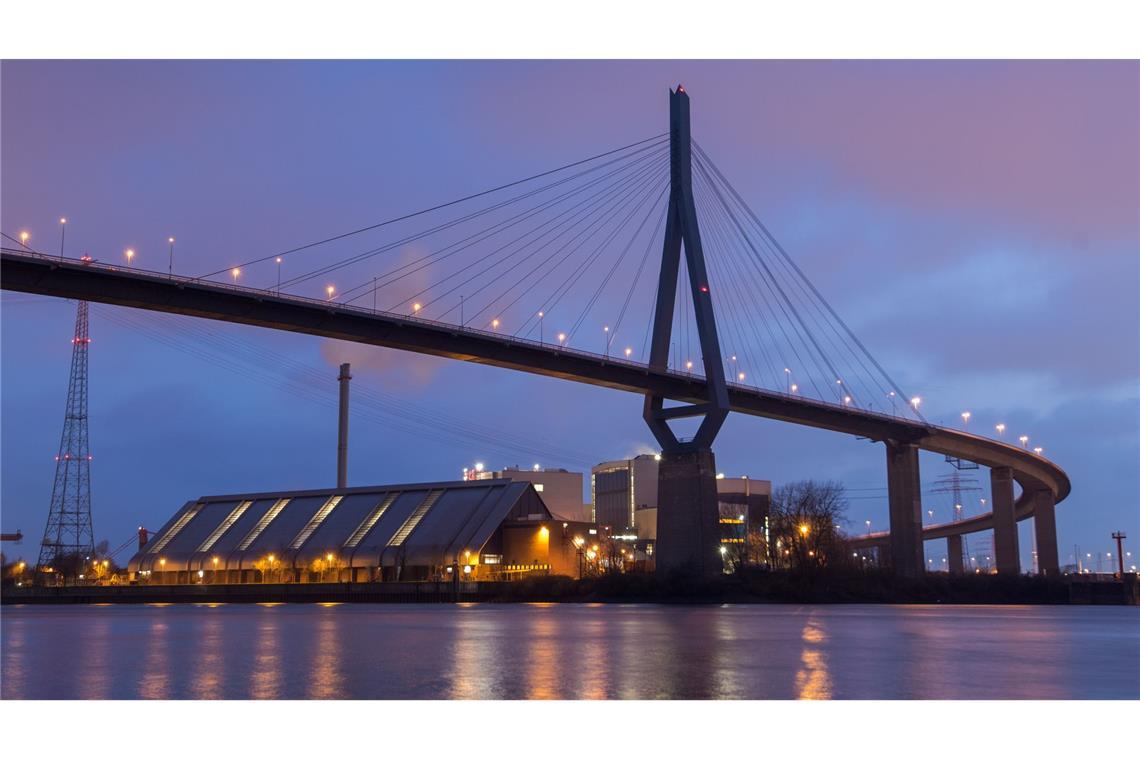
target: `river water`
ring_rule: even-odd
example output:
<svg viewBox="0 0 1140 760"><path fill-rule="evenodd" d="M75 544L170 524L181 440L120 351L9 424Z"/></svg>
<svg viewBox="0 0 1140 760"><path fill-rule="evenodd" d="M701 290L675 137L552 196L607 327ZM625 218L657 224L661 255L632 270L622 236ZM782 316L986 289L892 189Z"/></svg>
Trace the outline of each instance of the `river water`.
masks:
<svg viewBox="0 0 1140 760"><path fill-rule="evenodd" d="M1020 699L1140 698L1140 609L1120 607L688 605L199 605L4 606L0 612L0 694L3 698L124 699L262 699L385 698L474 699L736 699Z"/></svg>

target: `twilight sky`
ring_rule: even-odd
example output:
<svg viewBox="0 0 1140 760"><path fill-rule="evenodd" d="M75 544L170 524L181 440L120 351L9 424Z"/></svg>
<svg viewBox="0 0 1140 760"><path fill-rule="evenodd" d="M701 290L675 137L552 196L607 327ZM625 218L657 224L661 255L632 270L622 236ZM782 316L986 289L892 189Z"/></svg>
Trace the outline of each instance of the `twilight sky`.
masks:
<svg viewBox="0 0 1140 760"><path fill-rule="evenodd" d="M1063 564L1075 552L1109 552L1112 529L1140 537L1140 71L1138 63L981 62L5 62L0 70L0 226L10 235L26 228L45 250L58 250L58 217L68 216L68 250L114 261L133 245L141 266L165 267L165 237L176 235L179 271L197 274L480 190L665 131L668 87L682 81L693 99L694 134L817 286L906 391L923 396L927 419L955 424L967 408L980 431L1004 421L1013 435L1027 434L1071 475L1074 493L1057 510ZM93 305L90 409L95 535L118 546L140 523L157 529L183 501L202 494L324 486L334 480L336 364L351 359L356 379L349 476L351 485L447 479L472 463L584 467L652 448L636 396L524 374L281 333ZM4 292L2 313L2 525L27 537L12 553L33 557L46 515L66 391L74 303ZM850 525L887 525L882 445L743 416L730 419L717 442L718 469L781 482L808 477L839 479L851 489ZM950 470L937 456L923 455L924 487ZM949 519L949 498L926 495L939 520ZM984 469L968 511L989 492ZM1029 523L1022 526L1023 564L1029 565ZM946 553L940 543L926 548L936 562Z"/></svg>

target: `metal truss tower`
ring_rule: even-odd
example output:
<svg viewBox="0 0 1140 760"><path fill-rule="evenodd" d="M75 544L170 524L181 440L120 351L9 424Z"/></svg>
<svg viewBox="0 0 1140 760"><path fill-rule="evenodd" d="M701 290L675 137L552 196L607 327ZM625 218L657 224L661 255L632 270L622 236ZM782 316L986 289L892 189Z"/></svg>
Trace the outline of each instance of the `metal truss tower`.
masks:
<svg viewBox="0 0 1140 760"><path fill-rule="evenodd" d="M80 301L77 309L67 403L48 518L37 564L38 570L72 559L90 556L94 548L90 488L90 456L88 440L88 351L90 341L88 327L88 302Z"/></svg>

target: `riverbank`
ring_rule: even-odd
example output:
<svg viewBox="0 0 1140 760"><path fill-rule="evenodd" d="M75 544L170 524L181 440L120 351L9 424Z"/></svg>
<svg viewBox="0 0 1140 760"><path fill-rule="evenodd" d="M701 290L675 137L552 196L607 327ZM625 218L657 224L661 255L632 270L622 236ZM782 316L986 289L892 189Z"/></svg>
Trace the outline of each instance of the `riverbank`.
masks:
<svg viewBox="0 0 1140 760"><path fill-rule="evenodd" d="M379 583L187 585L48 587L4 587L0 602L6 604L207 603L276 603L353 602L371 603L530 602L713 603L799 603L822 604L867 603L892 604L1140 604L1140 585L1135 574L1126 575L1123 581L1071 576L1052 578L1030 576L964 575L931 574L919 579L898 578L885 571L848 574L821 572L807 574L756 571L740 574L703 578L686 575L627 574L577 580L562 576L544 576L516 582L431 583Z"/></svg>

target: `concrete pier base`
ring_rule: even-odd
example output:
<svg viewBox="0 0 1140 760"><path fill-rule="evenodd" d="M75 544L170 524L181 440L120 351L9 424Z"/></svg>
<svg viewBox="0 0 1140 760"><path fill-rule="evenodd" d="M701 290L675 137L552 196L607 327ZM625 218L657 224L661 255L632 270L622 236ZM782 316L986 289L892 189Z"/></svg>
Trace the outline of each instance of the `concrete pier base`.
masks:
<svg viewBox="0 0 1140 760"><path fill-rule="evenodd" d="M922 537L920 472L919 474L918 448L912 444L903 444L886 441L890 523L890 559L896 574L906 577L920 577L923 573L924 555Z"/></svg>
<svg viewBox="0 0 1140 760"><path fill-rule="evenodd" d="M1002 574L1016 575L1020 573L1018 537L1015 513L1012 471L1007 467L992 468L990 473L993 510L993 541L997 571Z"/></svg>
<svg viewBox="0 0 1140 760"><path fill-rule="evenodd" d="M1060 573L1057 538L1054 495L1049 491L1044 490L1033 493L1034 505L1034 527L1036 543L1038 573L1044 575L1056 576Z"/></svg>
<svg viewBox="0 0 1140 760"><path fill-rule="evenodd" d="M658 572L686 570L706 575L720 574L723 570L723 561L720 552L719 509L714 455L710 450L675 454L663 454L658 469L658 511L656 565Z"/></svg>
<svg viewBox="0 0 1140 760"><path fill-rule="evenodd" d="M948 572L952 575L960 575L964 573L963 545L962 535L957 535L947 536L947 558Z"/></svg>

